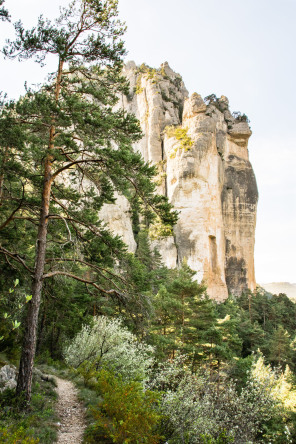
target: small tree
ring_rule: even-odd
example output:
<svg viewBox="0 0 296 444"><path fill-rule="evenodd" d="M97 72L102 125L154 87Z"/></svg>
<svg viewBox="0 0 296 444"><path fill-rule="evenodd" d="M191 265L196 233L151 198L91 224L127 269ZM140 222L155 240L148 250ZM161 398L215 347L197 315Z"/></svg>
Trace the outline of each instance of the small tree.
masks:
<svg viewBox="0 0 296 444"><path fill-rule="evenodd" d="M283 370L287 365L291 365L292 361L292 357L293 351L291 345L291 341L289 333L281 325L274 331L270 340L269 347L269 354L268 358L271 363L276 366L280 366Z"/></svg>

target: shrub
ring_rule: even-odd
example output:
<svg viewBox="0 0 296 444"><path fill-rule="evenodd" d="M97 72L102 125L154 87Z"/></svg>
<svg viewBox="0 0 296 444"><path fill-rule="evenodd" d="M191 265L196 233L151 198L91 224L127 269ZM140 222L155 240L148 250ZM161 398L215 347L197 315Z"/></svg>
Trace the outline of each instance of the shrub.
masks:
<svg viewBox="0 0 296 444"><path fill-rule="evenodd" d="M96 408L92 408L92 414L94 422L88 429L86 435L86 442L91 443L120 443L138 444L143 443L156 444L160 441L160 437L155 430L160 420L160 416L155 409L161 395L148 390L144 391L142 385L134 381L124 383L123 379L106 370L101 370L97 375L97 380L96 389L98 393L102 398Z"/></svg>
<svg viewBox="0 0 296 444"><path fill-rule="evenodd" d="M247 122L249 125L250 121L246 114L242 114L238 111L236 111L232 113L232 115L236 121L241 122Z"/></svg>
<svg viewBox="0 0 296 444"><path fill-rule="evenodd" d="M229 437L226 432L225 430L226 429L222 430L216 440L215 438L214 438L210 435L206 435L202 434L201 436L202 442L204 444L226 444L235 442L233 437Z"/></svg>
<svg viewBox="0 0 296 444"><path fill-rule="evenodd" d="M149 238L152 240L158 239L164 237L173 236L174 233L172 228L171 225L164 224L161 220L161 219L157 217L155 222L149 226Z"/></svg>
<svg viewBox="0 0 296 444"><path fill-rule="evenodd" d="M135 90L136 95L137 94L141 94L143 91L144 90L142 86L142 75L140 74L137 78Z"/></svg>
<svg viewBox="0 0 296 444"><path fill-rule="evenodd" d="M26 431L23 427L17 428L16 428L12 426L10 427L0 427L0 441L1 443L12 444L22 443L23 444L34 444L39 443L39 439L35 439L27 436Z"/></svg>
<svg viewBox="0 0 296 444"><path fill-rule="evenodd" d="M174 158L179 148L185 151L189 151L192 147L194 142L188 134L188 128L177 127L171 126L167 126L165 129L165 133L169 138L173 137L177 139L180 142L178 146L170 155L171 158Z"/></svg>
<svg viewBox="0 0 296 444"><path fill-rule="evenodd" d="M154 348L138 341L138 339L125 327L123 327L120 319L109 319L104 316L94 318L93 326L84 326L71 343L65 348L64 353L65 359L68 364L76 368L84 364L87 370L87 366L93 366L97 370L103 367L112 368L116 374L121 374L125 380L130 380L134 379L143 380L146 378L149 367L152 366L154 360L153 356Z"/></svg>
<svg viewBox="0 0 296 444"><path fill-rule="evenodd" d="M196 375L190 374L183 364L185 358L181 357L177 363L168 363L159 367L153 379L149 384L149 388L165 391L162 398L160 410L163 416L162 427L162 432L166 437L169 444L227 443L232 441L238 444L244 444L248 442L289 443L293 442L293 412L295 408L295 392L287 380L289 375L279 374L263 363L263 359L259 358L252 368L245 386L238 392L236 385L233 380L220 376L217 382L213 382L213 374L205 370Z"/></svg>
<svg viewBox="0 0 296 444"><path fill-rule="evenodd" d="M261 424L257 434L257 438L262 440L262 442L273 442L279 444L283 444L295 442L295 426L296 400L296 391L291 382L292 376L288 366L284 373L278 368L273 370L270 365L265 365L262 354L253 365L251 372L249 383L246 388L248 388L251 384L260 392L259 396L263 402L266 400L266 404L258 414L261 414ZM292 433L294 434L293 440Z"/></svg>

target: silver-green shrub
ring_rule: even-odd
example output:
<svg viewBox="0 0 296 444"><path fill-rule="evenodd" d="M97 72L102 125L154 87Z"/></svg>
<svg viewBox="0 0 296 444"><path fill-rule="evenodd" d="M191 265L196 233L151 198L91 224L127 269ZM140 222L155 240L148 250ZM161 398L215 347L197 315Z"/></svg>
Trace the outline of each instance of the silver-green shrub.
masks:
<svg viewBox="0 0 296 444"><path fill-rule="evenodd" d="M269 367L264 365L261 357L254 363L246 385L239 393L234 381L219 376L215 380L215 375L205 370L193 376L182 364L182 358L179 363L171 362L161 365L149 384L149 388L164 391L160 407L162 415L167 419L163 423L164 433L167 437L168 444L195 444L207 442L204 437L217 439L222 432L231 440L237 444L266 443L292 443L288 426L285 417L289 405L291 409L291 401L295 399L295 393L284 374L279 375ZM272 428L272 422L277 419L281 427Z"/></svg>
<svg viewBox="0 0 296 444"><path fill-rule="evenodd" d="M103 367L111 369L122 376L125 380L134 380L139 379L144 381L147 376L148 370L152 365L154 361L154 348L146 344L139 342L136 336L123 326L121 319L110 319L104 316L99 317L95 317L92 326L85 325L70 344L67 345L64 350L64 357L69 366L76 368L86 363L94 364L97 370Z"/></svg>

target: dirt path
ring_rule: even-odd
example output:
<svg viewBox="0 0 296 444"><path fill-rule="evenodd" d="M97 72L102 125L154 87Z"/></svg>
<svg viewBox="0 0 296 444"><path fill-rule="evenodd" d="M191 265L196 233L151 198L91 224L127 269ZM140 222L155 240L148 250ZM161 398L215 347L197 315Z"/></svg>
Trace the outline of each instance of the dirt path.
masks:
<svg viewBox="0 0 296 444"><path fill-rule="evenodd" d="M61 422L58 434L58 439L57 444L78 444L82 443L82 438L85 427L85 420L84 418L85 410L81 403L78 400L77 395L77 391L72 382L61 379L56 377L58 398L57 407L56 411L60 418Z"/></svg>

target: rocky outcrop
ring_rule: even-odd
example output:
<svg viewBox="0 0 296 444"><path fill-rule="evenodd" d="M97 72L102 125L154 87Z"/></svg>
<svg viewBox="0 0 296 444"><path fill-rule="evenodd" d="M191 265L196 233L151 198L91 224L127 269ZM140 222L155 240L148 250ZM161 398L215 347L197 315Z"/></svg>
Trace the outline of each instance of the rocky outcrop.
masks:
<svg viewBox="0 0 296 444"><path fill-rule="evenodd" d="M17 386L17 380L18 372L17 368L13 365L9 364L6 364L0 368L0 393L8 389L15 389ZM33 371L34 377L37 380L50 381L55 384L55 379L53 376L44 374L38 369L34 367Z"/></svg>
<svg viewBox="0 0 296 444"><path fill-rule="evenodd" d="M166 195L179 213L179 220L174 229L174 236L159 239L152 242L153 247L157 246L167 267L177 267L185 258L190 267L197 272L197 279L206 283L210 297L223 301L229 293L238 294L245 290L255 288L254 262L254 248L256 217L256 209L258 194L254 173L248 158L248 142L251 132L246 117L230 113L227 97L223 96L219 99L212 95L205 101L195 92L190 98L180 75L175 73L166 62L157 71L144 65L137 67L132 61L125 66L125 74L130 82L130 92L128 96L123 96L117 105L135 114L140 122L145 137L134 146L135 150L140 151L146 161L156 164L159 170L157 181L158 192ZM130 251L135 252L136 245L129 216L129 205L121 197L116 205L109 205L102 210L103 219L115 233L121 235L129 247Z"/></svg>
<svg viewBox="0 0 296 444"><path fill-rule="evenodd" d="M15 389L17 385L17 380L16 382L17 376L17 372L15 366L5 365L0 369L0 393L7 389Z"/></svg>

